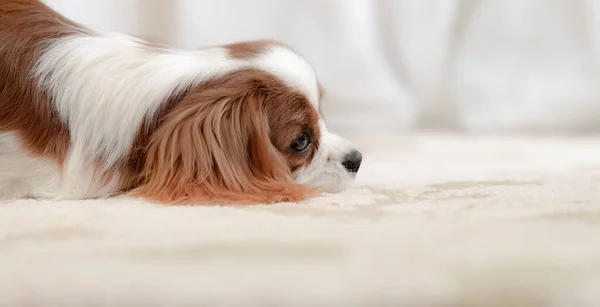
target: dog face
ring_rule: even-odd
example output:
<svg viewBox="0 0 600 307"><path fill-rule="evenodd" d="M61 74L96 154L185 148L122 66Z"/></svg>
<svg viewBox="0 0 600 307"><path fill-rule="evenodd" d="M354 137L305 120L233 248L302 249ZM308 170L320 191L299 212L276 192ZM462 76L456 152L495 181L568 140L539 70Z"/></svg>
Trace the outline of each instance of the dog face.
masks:
<svg viewBox="0 0 600 307"><path fill-rule="evenodd" d="M275 99L268 117L269 119L272 143L287 162L288 167L293 178L297 183L313 186L327 192L338 192L346 188L352 181L358 172L362 159L361 153L353 147L350 142L328 131L324 121L312 103L303 95L289 95L285 97L280 97Z"/></svg>

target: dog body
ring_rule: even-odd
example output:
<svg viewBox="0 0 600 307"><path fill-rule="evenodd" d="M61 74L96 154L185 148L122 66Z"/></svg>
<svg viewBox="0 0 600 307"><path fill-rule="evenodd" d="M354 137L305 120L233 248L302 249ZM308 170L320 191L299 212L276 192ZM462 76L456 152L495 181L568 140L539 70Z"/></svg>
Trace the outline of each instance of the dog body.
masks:
<svg viewBox="0 0 600 307"><path fill-rule="evenodd" d="M0 198L85 199L127 194L168 203L264 203L302 200L318 191L340 191L351 182L360 165L361 156L348 142L328 131L318 111L322 92L312 68L287 46L271 41L246 42L193 51L185 51L155 45L123 34L98 32L72 22L36 0L1 0L0 5Z"/></svg>

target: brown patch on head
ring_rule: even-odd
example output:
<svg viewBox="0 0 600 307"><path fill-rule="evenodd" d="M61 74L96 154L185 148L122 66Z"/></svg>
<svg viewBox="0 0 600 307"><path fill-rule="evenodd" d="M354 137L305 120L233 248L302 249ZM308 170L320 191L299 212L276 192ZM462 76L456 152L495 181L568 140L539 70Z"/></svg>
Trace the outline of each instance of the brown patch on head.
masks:
<svg viewBox="0 0 600 307"><path fill-rule="evenodd" d="M285 158L291 171L294 171L301 167L310 163L319 147L320 135L320 130L318 126L318 114L307 99L303 95L296 93L287 93L285 97L278 98L271 100L273 104L269 106L268 118L271 129L271 140L273 144ZM291 150L290 146L302 133L306 133L311 141L311 145L307 151L303 153L297 153Z"/></svg>
<svg viewBox="0 0 600 307"><path fill-rule="evenodd" d="M56 39L79 32L85 31L76 24L68 20L37 0L2 0L0 7L0 131L16 131L30 150L35 154L48 156L54 158L59 163L63 162L67 151L70 138L67 126L61 122L58 115L52 105L50 95L40 90L35 80L30 77L31 69L47 45Z"/></svg>
<svg viewBox="0 0 600 307"><path fill-rule="evenodd" d="M273 40L255 40L257 41L252 41L235 43L222 46L228 51L230 57L236 59L244 59L251 58L256 56L271 46L282 46L283 44L277 41Z"/></svg>
<svg viewBox="0 0 600 307"><path fill-rule="evenodd" d="M257 69L248 69L234 72L192 88L181 98L167 106L138 140L136 164L130 167L140 174L135 180L126 180L135 183L134 194L167 203L270 203L284 201L299 201L314 193L314 189L295 183L292 177L292 170L311 160L318 145L318 129L316 112L304 97L290 89L275 77ZM292 155L288 146L304 131L311 133L315 143L304 155Z"/></svg>

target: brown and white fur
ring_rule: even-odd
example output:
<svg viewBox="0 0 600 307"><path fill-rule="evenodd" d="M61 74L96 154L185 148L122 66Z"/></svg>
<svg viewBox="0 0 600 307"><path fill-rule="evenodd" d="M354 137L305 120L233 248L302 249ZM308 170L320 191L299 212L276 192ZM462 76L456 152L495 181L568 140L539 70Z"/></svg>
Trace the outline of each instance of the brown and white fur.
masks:
<svg viewBox="0 0 600 307"><path fill-rule="evenodd" d="M284 45L270 41L247 42L193 51L185 51L154 45L123 34L98 32L72 22L37 0L0 0L0 198L81 199L127 194L166 203L265 203L302 200L320 191L340 191L353 180L362 157L348 142L329 132L319 113L321 90L312 68L299 56ZM308 137L309 145L303 150Z"/></svg>

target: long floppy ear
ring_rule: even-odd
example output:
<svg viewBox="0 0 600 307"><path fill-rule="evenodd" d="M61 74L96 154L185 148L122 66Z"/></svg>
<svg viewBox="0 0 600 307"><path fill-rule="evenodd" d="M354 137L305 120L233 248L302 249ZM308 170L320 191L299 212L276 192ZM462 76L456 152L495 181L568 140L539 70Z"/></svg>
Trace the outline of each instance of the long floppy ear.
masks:
<svg viewBox="0 0 600 307"><path fill-rule="evenodd" d="M316 192L311 188L293 182L290 171L283 158L271 143L269 136L269 128L263 103L266 98L267 93L258 86L250 88L224 82L215 87L210 87L191 92L171 110L151 139L146 152L146 159L141 173L140 186L132 192L146 198L166 203L185 204L236 204L267 203L302 200Z"/></svg>

